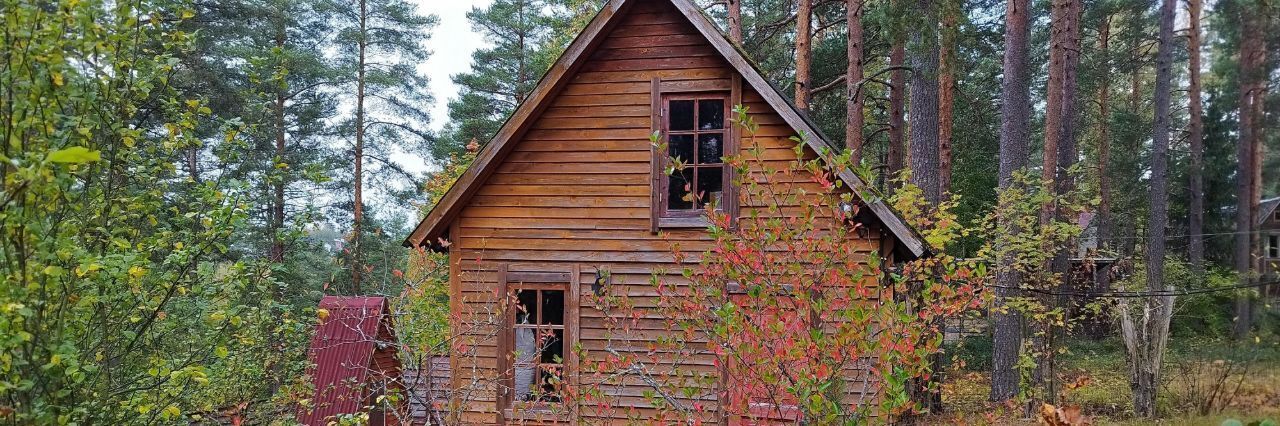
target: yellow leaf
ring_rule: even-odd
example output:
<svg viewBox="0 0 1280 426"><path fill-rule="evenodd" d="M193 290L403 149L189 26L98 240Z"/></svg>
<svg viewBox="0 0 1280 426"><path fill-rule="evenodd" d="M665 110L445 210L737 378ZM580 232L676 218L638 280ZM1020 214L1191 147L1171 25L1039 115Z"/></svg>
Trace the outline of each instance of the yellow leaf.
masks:
<svg viewBox="0 0 1280 426"><path fill-rule="evenodd" d="M317 309L316 313L318 317L322 320L327 318L330 314L328 310L326 309Z"/></svg>
<svg viewBox="0 0 1280 426"><path fill-rule="evenodd" d="M51 152L47 156L48 161L56 163L85 163L99 161L101 158L99 151L91 150L81 146L71 147Z"/></svg>
<svg viewBox="0 0 1280 426"><path fill-rule="evenodd" d="M52 76L53 77L53 81L56 86L63 86L64 82L63 75L59 72L54 72Z"/></svg>

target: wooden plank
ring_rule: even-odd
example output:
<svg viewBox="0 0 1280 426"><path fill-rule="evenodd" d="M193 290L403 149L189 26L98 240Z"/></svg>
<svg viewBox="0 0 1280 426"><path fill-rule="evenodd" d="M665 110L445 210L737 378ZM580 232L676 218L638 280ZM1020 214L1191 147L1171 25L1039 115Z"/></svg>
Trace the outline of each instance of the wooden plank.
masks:
<svg viewBox="0 0 1280 426"><path fill-rule="evenodd" d="M649 113L648 105L620 105L619 106L599 107L573 107L553 106L544 111L542 118L571 118L594 117L647 117ZM581 83L574 83L569 87L571 88L587 84ZM649 88L647 83L644 88L644 94L648 92Z"/></svg>
<svg viewBox="0 0 1280 426"><path fill-rule="evenodd" d="M492 184L539 185L560 185L567 186L598 185L645 185L644 175L626 174L579 174L573 175L553 174L503 173L497 173L488 181ZM571 188L566 188L565 191L571 191Z"/></svg>
<svg viewBox="0 0 1280 426"><path fill-rule="evenodd" d="M581 129L579 130L532 130L526 136L526 140L563 141L572 140L602 140L606 141L631 140L647 146L649 135L648 129L627 129L621 130Z"/></svg>
<svg viewBox="0 0 1280 426"><path fill-rule="evenodd" d="M653 77L657 77L665 81L713 79L729 78L732 73L729 69L722 67L713 67L709 68L692 68L672 70L636 70L614 71L582 71L574 77L574 83L625 82L632 82L636 81L647 82Z"/></svg>
<svg viewBox="0 0 1280 426"><path fill-rule="evenodd" d="M614 197L592 196L529 196L519 197L497 196L487 196L478 194L470 200L470 205L476 206L499 207L560 207L575 206L595 208L646 208L650 205L648 197Z"/></svg>
<svg viewBox="0 0 1280 426"><path fill-rule="evenodd" d="M710 56L706 57L667 58L645 59L626 59L593 61L586 64L583 69L590 71L652 70L695 68L707 68L725 65L724 59L718 57Z"/></svg>
<svg viewBox="0 0 1280 426"><path fill-rule="evenodd" d="M514 152L529 151L578 152L637 151L649 152L650 144L646 136L644 139L621 140L599 139L567 140L533 140L527 139L522 142Z"/></svg>
<svg viewBox="0 0 1280 426"><path fill-rule="evenodd" d="M476 196L547 196L558 195L581 196L615 196L624 197L649 196L648 187L641 187L622 185L577 185L570 191L565 188L541 185L486 185L477 192Z"/></svg>
<svg viewBox="0 0 1280 426"><path fill-rule="evenodd" d="M596 51L590 59L599 61L604 60L648 59L708 57L719 55L710 46L703 44L680 46L652 45L647 47L602 48Z"/></svg>
<svg viewBox="0 0 1280 426"><path fill-rule="evenodd" d="M731 79L704 79L702 80L667 81L660 84L659 91L664 93L671 92L727 92L731 91Z"/></svg>
<svg viewBox="0 0 1280 426"><path fill-rule="evenodd" d="M695 29L687 25L675 25L663 23L645 24L647 23L622 23L610 34L610 38L643 37L677 35L696 35L697 33Z"/></svg>
<svg viewBox="0 0 1280 426"><path fill-rule="evenodd" d="M529 163L505 162L497 169L498 173L553 174L643 174L648 168L647 163L637 162L593 163L547 163L541 162Z"/></svg>
<svg viewBox="0 0 1280 426"><path fill-rule="evenodd" d="M648 219L648 213L643 209L597 208L575 207L541 207L537 208L511 207L469 206L465 211L462 217L467 218L558 218L583 219Z"/></svg>
<svg viewBox="0 0 1280 426"><path fill-rule="evenodd" d="M587 95L567 95L558 97L554 102L555 106L573 107L590 106L629 106L642 105L641 99L633 94L589 94ZM622 66L619 64L612 64L608 66Z"/></svg>
<svg viewBox="0 0 1280 426"><path fill-rule="evenodd" d="M574 118L546 117L539 119L532 129L638 129L648 128L648 123L645 117L620 117L598 116L596 117ZM590 97L581 97L582 101Z"/></svg>
<svg viewBox="0 0 1280 426"><path fill-rule="evenodd" d="M559 96L571 95L617 94L648 93L648 85L641 81L611 82L592 83L575 81L561 92Z"/></svg>
<svg viewBox="0 0 1280 426"><path fill-rule="evenodd" d="M633 151L591 152L538 152L516 151L508 156L507 161L523 163L553 163L576 162L609 163L626 162L649 163L650 157L646 151L633 150Z"/></svg>

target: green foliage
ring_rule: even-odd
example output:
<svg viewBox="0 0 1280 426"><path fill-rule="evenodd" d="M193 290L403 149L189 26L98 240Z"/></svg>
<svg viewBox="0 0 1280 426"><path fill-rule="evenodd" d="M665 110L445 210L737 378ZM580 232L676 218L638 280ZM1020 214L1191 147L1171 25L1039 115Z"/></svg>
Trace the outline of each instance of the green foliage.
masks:
<svg viewBox="0 0 1280 426"><path fill-rule="evenodd" d="M211 111L204 102L176 90L172 78L193 37L180 27L195 14L190 3L180 1L130 2L68 1L51 8L46 2L6 1L0 9L5 27L0 126L3 132L0 252L3 280L0 291L0 408L7 420L21 424L99 423L180 423L188 414L215 408L204 396L226 383L226 361L256 347L261 340L259 325L272 323L264 298L274 282L259 262L225 260L235 233L249 218L244 188L224 181L197 181L179 174L172 160L201 143L195 132Z"/></svg>

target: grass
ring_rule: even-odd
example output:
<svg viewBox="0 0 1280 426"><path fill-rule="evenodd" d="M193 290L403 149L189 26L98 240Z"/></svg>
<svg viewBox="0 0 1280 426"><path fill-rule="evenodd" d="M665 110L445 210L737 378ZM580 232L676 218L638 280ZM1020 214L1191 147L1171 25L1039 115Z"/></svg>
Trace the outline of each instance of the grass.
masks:
<svg viewBox="0 0 1280 426"><path fill-rule="evenodd" d="M1224 340L1205 339L1180 341L1167 355L1158 400L1159 420L1135 418L1131 406L1131 393L1128 383L1128 369L1122 344L1116 339L1101 340L1073 339L1063 346L1071 349L1059 355L1057 373L1061 383L1079 384L1079 387L1064 386L1061 396L1062 404L1077 404L1098 424L1220 425L1226 419L1240 419L1244 424L1265 419L1280 419L1280 344L1234 344ZM970 339L958 347L950 347L949 354L957 360L943 385L943 399L947 412L937 419L938 423L967 424L1034 424L1033 420L1021 419L1020 410L992 406L986 401L990 383L990 340ZM1207 392L1195 390L1210 388L1216 384L1222 388L1212 410L1203 414L1195 407L1208 399Z"/></svg>

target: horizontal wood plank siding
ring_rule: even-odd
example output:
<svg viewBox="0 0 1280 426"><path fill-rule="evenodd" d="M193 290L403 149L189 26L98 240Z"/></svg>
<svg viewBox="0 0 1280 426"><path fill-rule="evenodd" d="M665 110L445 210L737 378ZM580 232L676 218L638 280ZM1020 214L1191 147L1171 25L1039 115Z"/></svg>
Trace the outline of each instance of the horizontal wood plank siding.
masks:
<svg viewBox="0 0 1280 426"><path fill-rule="evenodd" d="M455 329L466 330L451 365L455 401L465 399L463 423L487 424L499 421L495 384L499 374L498 326L493 323L500 305L497 296L499 265L527 272L562 272L579 266L580 298L587 301L597 269L610 271L612 292L626 292L639 308L653 308L658 302L657 292L649 283L653 272L663 270L674 286L683 282L670 250L678 242L693 263L713 244L704 230L675 230L658 235L650 233L651 90L654 77L663 82L689 82L688 87L727 86L735 72L677 11L662 3L638 2L599 46L538 118L464 207L452 225L452 259L457 262L453 290ZM794 158L793 130L749 87L742 88L742 99L760 128L753 141L744 135L739 145L744 150L760 144L769 167L782 169ZM644 394L647 385L636 378L624 376L602 387L615 398L613 410L579 409L587 422L627 424L628 414L654 415ZM582 305L577 324L580 345L600 357L611 336L601 311ZM662 318L655 313L640 316L630 343L612 343L617 351L643 353L663 332ZM714 361L709 354L682 357L682 368L687 371L715 372ZM868 256L881 245L874 230L858 253ZM802 175L792 179L807 191L816 192L819 188ZM653 373L660 379L681 380L674 372L659 369ZM698 403L715 406L714 390L708 390ZM859 396L861 387L847 391L851 399ZM744 202L743 216L754 206ZM673 354L658 354L670 363Z"/></svg>

